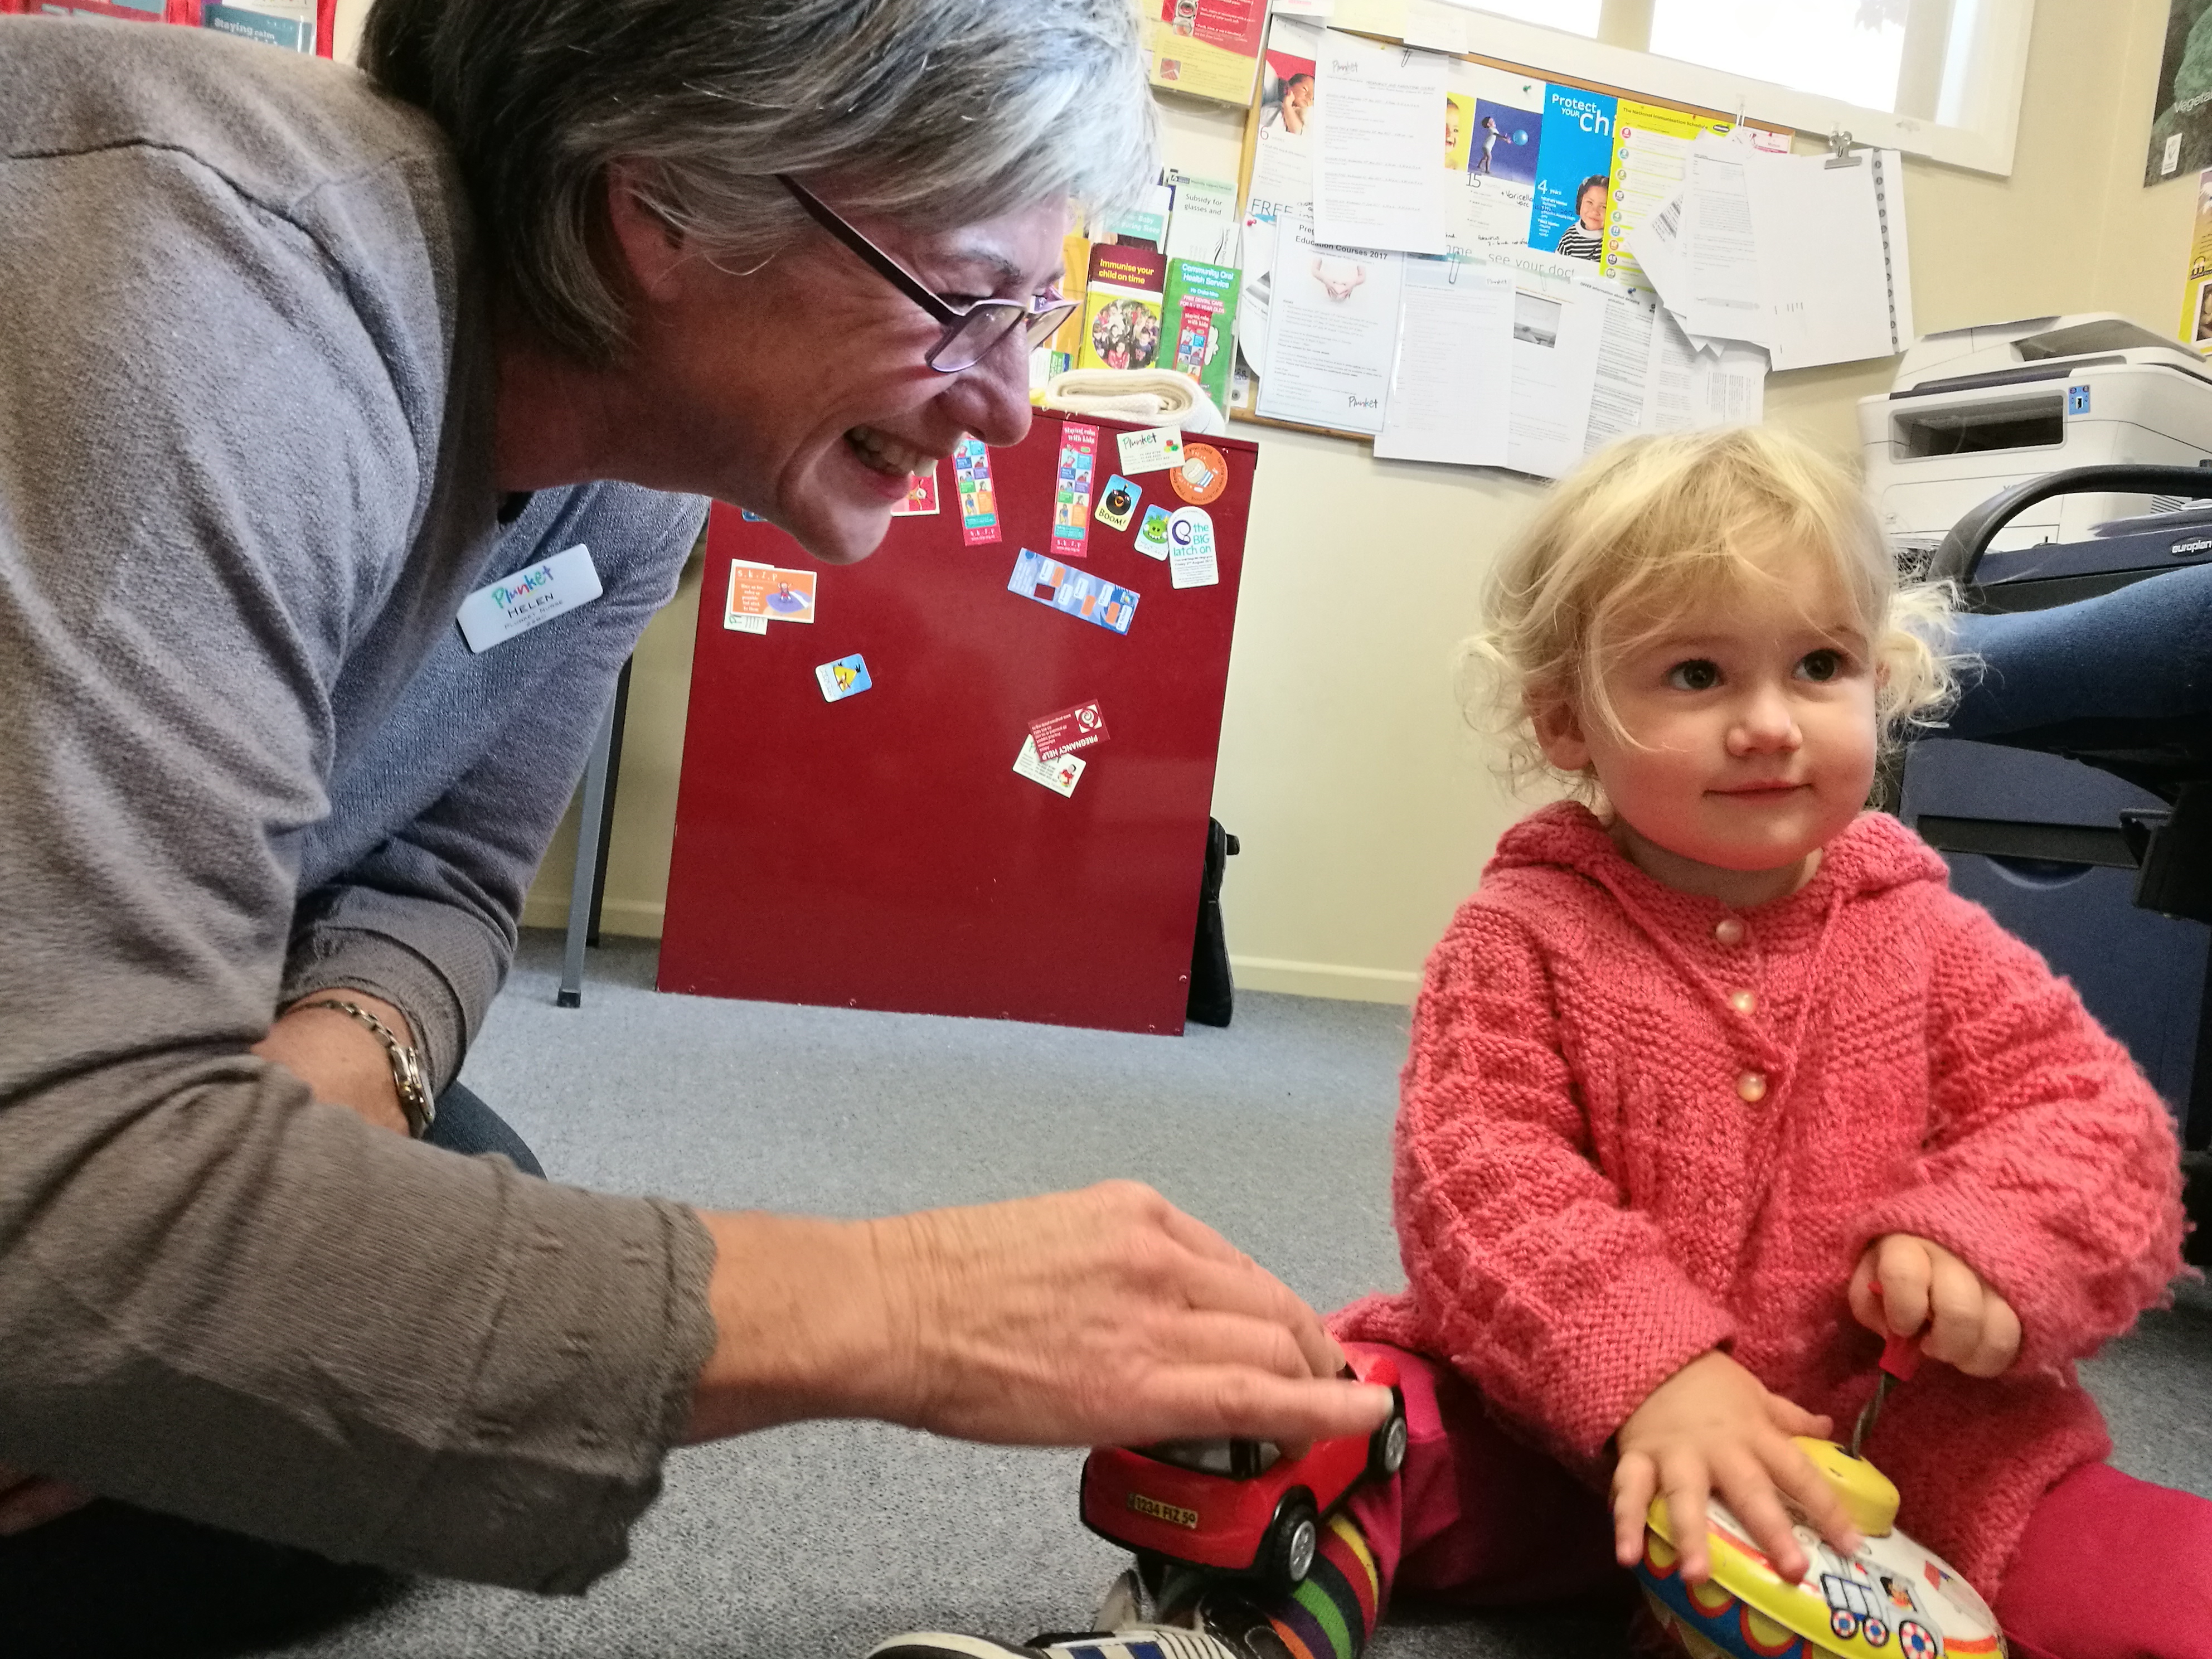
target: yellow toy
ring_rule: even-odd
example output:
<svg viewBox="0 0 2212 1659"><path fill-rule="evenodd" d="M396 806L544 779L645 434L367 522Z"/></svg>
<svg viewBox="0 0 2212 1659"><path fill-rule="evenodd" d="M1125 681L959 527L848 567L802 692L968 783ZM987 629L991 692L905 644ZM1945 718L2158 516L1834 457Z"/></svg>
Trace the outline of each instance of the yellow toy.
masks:
<svg viewBox="0 0 2212 1659"><path fill-rule="evenodd" d="M1831 1442L1800 1437L1795 1442L1829 1480L1865 1542L1847 1559L1801 1522L1794 1529L1813 1565L1796 1584L1782 1578L1741 1522L1717 1498L1709 1501L1710 1580L1696 1586L1684 1583L1664 1497L1650 1504L1638 1579L1656 1622L1696 1659L2003 1659L2007 1649L1994 1614L1974 1589L1934 1554L1894 1527L1899 1494L1889 1479L1856 1454L1894 1377L1909 1376L1912 1358L1893 1338L1875 1398L1861 1418L1849 1449Z"/></svg>

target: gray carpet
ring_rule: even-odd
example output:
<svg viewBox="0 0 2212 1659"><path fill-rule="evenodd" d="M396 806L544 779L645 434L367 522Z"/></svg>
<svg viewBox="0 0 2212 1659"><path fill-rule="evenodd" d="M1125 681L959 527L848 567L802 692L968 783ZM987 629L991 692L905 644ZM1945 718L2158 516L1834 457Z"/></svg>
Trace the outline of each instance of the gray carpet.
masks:
<svg viewBox="0 0 2212 1659"><path fill-rule="evenodd" d="M1402 1009L1247 994L1232 1028L1164 1040L1014 1024L665 997L652 993L653 946L619 939L593 955L584 1008L556 1011L557 938L532 934L463 1077L524 1133L556 1178L729 1208L757 1206L849 1215L1009 1196L1122 1175L1145 1179L1237 1241L1320 1308L1401 1280L1388 1217L1389 1131L1407 1027ZM469 1586L424 1583L354 1626L287 1652L322 1656L744 1656L747 1659L854 1659L881 1637L913 1627L972 1629L1012 1638L1079 1623L1122 1559L1082 1529L1073 1512L1079 1455L970 1448L872 1425L805 1425L678 1455L664 1498L634 1534L632 1562L580 1599L550 1601ZM2195 1290L2091 1368L2128 1471L2212 1495L2212 1297ZM1620 1620L1613 1612L1560 1610L1510 1617L1407 1613L1375 1644L1376 1659L1618 1653Z"/></svg>

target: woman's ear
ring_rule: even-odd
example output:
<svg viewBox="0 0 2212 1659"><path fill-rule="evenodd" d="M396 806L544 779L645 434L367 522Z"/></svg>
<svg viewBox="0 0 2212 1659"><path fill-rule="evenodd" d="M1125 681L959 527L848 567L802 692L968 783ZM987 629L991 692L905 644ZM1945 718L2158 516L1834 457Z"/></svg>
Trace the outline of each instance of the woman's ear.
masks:
<svg viewBox="0 0 2212 1659"><path fill-rule="evenodd" d="M1548 764L1562 773L1580 774L1590 765L1590 749L1583 731L1580 714L1571 697L1555 694L1528 701L1529 718L1538 745Z"/></svg>
<svg viewBox="0 0 2212 1659"><path fill-rule="evenodd" d="M626 159L612 161L605 174L607 226L613 242L635 289L649 299L668 298L689 250L683 234L653 201L647 164Z"/></svg>

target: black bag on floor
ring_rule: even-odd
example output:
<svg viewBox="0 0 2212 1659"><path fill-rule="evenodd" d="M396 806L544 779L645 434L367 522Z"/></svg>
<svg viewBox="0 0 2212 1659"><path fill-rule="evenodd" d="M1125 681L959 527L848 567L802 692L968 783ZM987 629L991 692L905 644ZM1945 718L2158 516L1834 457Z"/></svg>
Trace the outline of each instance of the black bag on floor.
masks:
<svg viewBox="0 0 2212 1659"><path fill-rule="evenodd" d="M1188 1020L1217 1027L1230 1025L1233 1007L1233 985L1219 902L1227 858L1239 854L1238 839L1224 830L1218 822L1210 817L1201 891L1194 947L1187 1012Z"/></svg>

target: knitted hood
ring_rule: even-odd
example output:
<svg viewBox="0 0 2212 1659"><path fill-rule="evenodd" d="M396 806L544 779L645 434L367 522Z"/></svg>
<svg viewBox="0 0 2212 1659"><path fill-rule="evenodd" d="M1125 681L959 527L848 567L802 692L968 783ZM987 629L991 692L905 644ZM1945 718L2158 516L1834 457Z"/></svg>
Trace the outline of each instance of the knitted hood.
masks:
<svg viewBox="0 0 2212 1659"><path fill-rule="evenodd" d="M1809 901L1814 905L1875 893L1917 881L1948 882L1948 866L1926 843L1889 815L1867 811L1827 846L1814 878L1797 893L1772 902L1777 906ZM1511 827L1500 840L1484 876L1512 868L1538 866L1565 869L1614 890L1650 889L1654 896L1668 891L1634 866L1612 840L1602 820L1580 802L1563 801L1545 807Z"/></svg>

